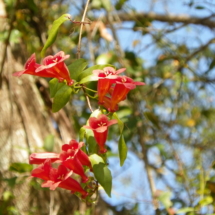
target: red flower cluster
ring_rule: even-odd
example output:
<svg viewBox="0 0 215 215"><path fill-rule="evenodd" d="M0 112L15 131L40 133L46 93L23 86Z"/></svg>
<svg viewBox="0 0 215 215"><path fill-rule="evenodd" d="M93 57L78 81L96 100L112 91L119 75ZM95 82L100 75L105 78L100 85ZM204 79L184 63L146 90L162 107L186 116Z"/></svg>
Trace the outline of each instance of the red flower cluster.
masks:
<svg viewBox="0 0 215 215"><path fill-rule="evenodd" d="M99 100L99 104L103 105L106 108L111 112L114 112L118 110L118 103L121 101L125 100L127 95L129 91L136 88L136 85L144 85L144 83L142 82L136 82L132 79L126 76L121 76L117 75L127 70L124 68L122 68L116 71L114 68L110 67L106 67L102 70L95 70L94 69L93 74L99 78L97 88Z"/></svg>
<svg viewBox="0 0 215 215"><path fill-rule="evenodd" d="M106 153L107 151L107 149L105 147L105 143L107 139L108 131L108 127L112 125L117 123L117 120L114 119L109 121L107 116L103 114L101 116L100 114L97 118L95 117L90 117L89 122L89 126L84 126L85 128L93 130L94 135L95 139L99 146L99 152L102 153Z"/></svg>
<svg viewBox="0 0 215 215"><path fill-rule="evenodd" d="M17 72L12 75L14 76L18 76L18 77L24 74L28 74L41 77L56 78L60 81L62 81L66 80L66 81L68 85L72 85L74 82L70 77L69 71L67 67L64 62L65 60L69 58L70 55L66 55L62 50L55 55L53 56L48 56L43 59L42 64L42 65L36 63L36 59L35 54L32 54L30 58L28 59L26 63L23 71Z"/></svg>
<svg viewBox="0 0 215 215"><path fill-rule="evenodd" d="M41 187L49 187L51 191L59 187L72 191L72 193L77 192L81 194L82 198L86 198L88 194L75 179L71 178L73 172L79 175L82 179L83 183L87 182L89 178L85 174L83 166L87 166L90 170L92 169L90 161L86 153L81 150L81 147L85 144L82 142L78 143L77 141L71 140L69 144L64 144L62 147L62 151L60 154L54 153L34 153L30 155L29 162L31 164L41 164L37 168L32 171L31 176L39 178L45 181L44 182ZM51 163L61 163L57 168L53 168Z"/></svg>

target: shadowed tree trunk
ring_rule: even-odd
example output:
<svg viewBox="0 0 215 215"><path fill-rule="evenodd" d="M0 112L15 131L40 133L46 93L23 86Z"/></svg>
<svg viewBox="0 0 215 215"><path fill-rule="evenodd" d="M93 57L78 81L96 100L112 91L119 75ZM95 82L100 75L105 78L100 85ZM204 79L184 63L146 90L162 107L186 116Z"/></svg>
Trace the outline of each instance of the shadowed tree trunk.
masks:
<svg viewBox="0 0 215 215"><path fill-rule="evenodd" d="M12 75L14 72L23 70L24 65L21 56L27 59L25 52L22 48L23 44L15 47L9 43L10 35L7 42L0 44L1 68L3 68L1 73L0 106L0 178L2 186L0 186L0 202L5 192L10 190L14 196L10 204L15 206L16 210L21 214L25 214L29 212L29 208L33 208L33 214L48 214L49 210L51 214L57 214L58 211L64 212L69 211L71 212L78 209L79 201L75 196L68 192L64 191L51 192L40 188L36 189L35 186L28 186L32 179L25 179L31 173L25 173L21 174L16 172L9 171L10 164L15 162L28 163L28 157L30 153L45 151L42 148L46 137L51 134L55 136L55 142L54 151L58 150L62 143L66 143L73 138L76 138L72 125L64 110L54 114L51 111L51 101L49 97L47 81L43 79L25 75L20 78L13 77ZM13 24L8 21L4 6L4 2L0 0L0 31L9 31ZM15 189L10 189L7 179L11 179L17 176ZM19 50L14 52L14 48Z"/></svg>

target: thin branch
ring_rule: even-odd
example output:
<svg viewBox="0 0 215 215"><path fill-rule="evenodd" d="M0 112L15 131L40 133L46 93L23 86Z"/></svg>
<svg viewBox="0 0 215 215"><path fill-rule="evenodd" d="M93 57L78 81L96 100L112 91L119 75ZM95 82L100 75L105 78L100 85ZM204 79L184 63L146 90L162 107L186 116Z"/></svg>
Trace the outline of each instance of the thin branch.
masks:
<svg viewBox="0 0 215 215"><path fill-rule="evenodd" d="M142 12L138 13L119 13L117 14L121 21L136 21L140 20L147 19L154 21L166 22L171 23L177 23L192 24L205 26L211 28L215 28L215 21L211 20L215 15L213 14L207 17L203 18L196 17L184 15L173 15L159 14L151 12L147 13L145 12ZM108 22L108 21L107 17L105 17L103 18L104 22ZM115 20L115 22L118 22L118 20Z"/></svg>
<svg viewBox="0 0 215 215"><path fill-rule="evenodd" d="M77 58L80 59L81 53L80 54L81 46L81 41L82 35L83 27L85 23L84 22L86 15L86 14L90 0L87 0L87 2L85 6L84 12L82 17L80 30L79 37L78 45L77 52Z"/></svg>

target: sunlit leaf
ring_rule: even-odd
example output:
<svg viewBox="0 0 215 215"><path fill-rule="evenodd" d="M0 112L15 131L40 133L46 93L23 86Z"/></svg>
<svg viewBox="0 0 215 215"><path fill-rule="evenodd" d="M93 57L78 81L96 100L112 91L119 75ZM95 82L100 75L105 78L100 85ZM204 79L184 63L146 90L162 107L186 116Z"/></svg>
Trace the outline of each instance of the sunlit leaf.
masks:
<svg viewBox="0 0 215 215"><path fill-rule="evenodd" d="M120 165L121 166L123 166L125 159L126 161L127 155L127 147L125 142L124 139L123 135L121 133L118 145L119 151Z"/></svg>
<svg viewBox="0 0 215 215"><path fill-rule="evenodd" d="M49 47L53 44L56 39L58 31L59 28L61 24L62 24L66 21L70 19L70 14L63 14L61 17L54 21L52 26L48 33L48 38L41 52L41 56L44 57L46 51L48 47Z"/></svg>
<svg viewBox="0 0 215 215"><path fill-rule="evenodd" d="M52 111L55 112L59 111L59 110L65 106L70 99L70 97L72 92L72 88L68 86L65 83L64 86L61 87L57 92L54 97L52 107Z"/></svg>
<svg viewBox="0 0 215 215"><path fill-rule="evenodd" d="M93 172L95 176L95 177L104 189L106 193L107 193L109 197L111 197L112 181L112 177L111 172L107 167L107 166L104 162L102 158L96 154L92 154L94 155L90 155L89 158L91 162L93 168Z"/></svg>
<svg viewBox="0 0 215 215"><path fill-rule="evenodd" d="M179 214L182 213L185 214L183 213L193 212L194 210L194 208L190 207L184 207L186 208L182 208L176 211L178 212L175 213Z"/></svg>
<svg viewBox="0 0 215 215"><path fill-rule="evenodd" d="M78 77L86 67L87 65L87 61L84 59L77 59L79 60L75 60L72 64L71 63L68 67L70 74L71 79L76 80L77 80Z"/></svg>
<svg viewBox="0 0 215 215"><path fill-rule="evenodd" d="M171 195L171 193L167 191L166 192L162 192L158 197L159 200L167 210L169 208L172 206L172 203L170 199Z"/></svg>
<svg viewBox="0 0 215 215"><path fill-rule="evenodd" d="M65 85L65 83L59 83L58 79L54 78L53 79L49 81L50 96L52 98L53 98L59 89Z"/></svg>
<svg viewBox="0 0 215 215"><path fill-rule="evenodd" d="M77 81L80 81L86 77L92 75L92 71L95 70L101 69L101 70L106 67L111 67L116 68L112 65L108 64L103 64L105 65L95 65L91 67L90 67L82 72L79 76L78 75Z"/></svg>

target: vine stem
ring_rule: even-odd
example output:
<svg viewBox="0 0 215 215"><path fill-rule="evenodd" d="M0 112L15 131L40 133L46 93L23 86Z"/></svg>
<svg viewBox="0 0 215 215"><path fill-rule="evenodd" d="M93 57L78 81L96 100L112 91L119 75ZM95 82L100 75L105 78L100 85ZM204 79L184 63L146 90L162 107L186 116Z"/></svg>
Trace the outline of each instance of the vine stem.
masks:
<svg viewBox="0 0 215 215"><path fill-rule="evenodd" d="M87 10L89 5L90 0L87 0L85 7L84 12L82 17L80 30L78 43L77 52L77 59L80 59L81 55L81 43L82 35L83 27L85 23L84 22L86 15ZM82 85L82 89L84 92L87 102L89 108L92 113L93 111L93 109L92 109L89 97L86 92L85 87L84 89L84 85Z"/></svg>
<svg viewBox="0 0 215 215"><path fill-rule="evenodd" d="M77 58L80 59L81 53L80 54L81 46L81 41L83 28L84 24L84 19L85 21L86 14L89 4L90 0L87 0L87 2L85 6L84 12L82 17L80 30L79 37L78 45L77 52Z"/></svg>

